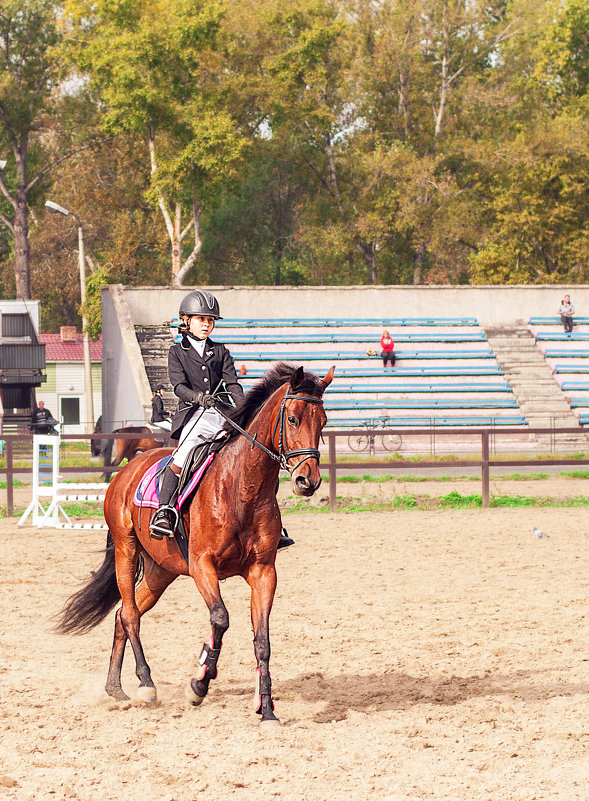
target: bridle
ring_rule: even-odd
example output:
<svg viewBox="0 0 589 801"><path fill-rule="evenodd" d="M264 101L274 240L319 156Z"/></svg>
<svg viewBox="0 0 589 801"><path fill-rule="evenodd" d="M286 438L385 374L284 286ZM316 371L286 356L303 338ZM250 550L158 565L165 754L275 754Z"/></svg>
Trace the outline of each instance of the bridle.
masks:
<svg viewBox="0 0 589 801"><path fill-rule="evenodd" d="M315 458L318 462L321 454L318 448L304 448L289 450L286 438L285 424L286 410L286 400L293 399L316 404L323 404L322 398L286 393L282 398L279 411L272 432L272 442L275 437L278 429L279 433L278 446L278 453L267 448L257 440L257 434L251 435L228 416L216 407L218 412L227 420L232 427L244 436L252 443L252 447L258 447L274 460L279 462L281 468L292 474L306 459ZM303 456L293 468L288 464L288 460L297 456Z"/></svg>

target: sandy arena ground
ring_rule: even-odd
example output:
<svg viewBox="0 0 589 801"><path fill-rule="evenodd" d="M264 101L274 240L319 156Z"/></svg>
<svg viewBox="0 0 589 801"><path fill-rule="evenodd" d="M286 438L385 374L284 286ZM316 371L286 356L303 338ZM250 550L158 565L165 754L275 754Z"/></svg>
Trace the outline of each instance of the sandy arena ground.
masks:
<svg viewBox="0 0 589 801"><path fill-rule="evenodd" d="M278 555L279 586L272 616L272 670L276 708L283 727L270 735L260 733L252 705L254 666L247 586L236 578L221 585L231 619L220 662L219 677L201 708L188 707L182 694L209 628L207 611L190 579L178 579L142 624L143 643L161 701L156 707L114 703L103 693L112 635L112 616L87 636L66 638L52 633L50 618L100 560L103 533L17 529L13 521L0 521L1 685L0 798L9 801L111 801L177 801L280 798L289 801L349 800L408 801L427 799L454 801L586 801L589 783L588 510L581 509L521 509L288 516L287 523L297 545ZM124 687L134 698L137 684L129 649L124 670ZM539 539L531 534L535 525L551 536Z"/></svg>

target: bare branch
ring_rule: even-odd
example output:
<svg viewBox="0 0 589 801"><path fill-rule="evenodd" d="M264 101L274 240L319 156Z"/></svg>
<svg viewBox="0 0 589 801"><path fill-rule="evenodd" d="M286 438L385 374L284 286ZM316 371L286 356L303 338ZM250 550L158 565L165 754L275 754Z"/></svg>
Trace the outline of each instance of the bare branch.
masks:
<svg viewBox="0 0 589 801"><path fill-rule="evenodd" d="M7 200L10 202L15 210L17 206L17 202L16 199L10 193L4 179L3 171L0 170L0 190Z"/></svg>
<svg viewBox="0 0 589 801"><path fill-rule="evenodd" d="M83 151L97 147L105 142L115 138L111 135L100 140L71 150L50 164L39 172L26 186L24 191L27 193L48 173L57 166L72 156Z"/></svg>
<svg viewBox="0 0 589 801"><path fill-rule="evenodd" d="M14 226L11 220L4 215L4 214L0 212L0 221L2 221L9 229L14 236L15 231Z"/></svg>

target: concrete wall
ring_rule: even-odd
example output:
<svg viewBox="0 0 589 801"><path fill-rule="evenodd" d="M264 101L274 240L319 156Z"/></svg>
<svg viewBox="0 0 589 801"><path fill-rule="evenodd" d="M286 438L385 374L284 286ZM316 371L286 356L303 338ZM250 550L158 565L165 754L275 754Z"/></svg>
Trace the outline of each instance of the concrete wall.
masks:
<svg viewBox="0 0 589 801"><path fill-rule="evenodd" d="M561 297L569 293L579 315L589 316L589 286L576 285L560 286L388 286L324 287L206 287L218 297L223 317L253 318L306 317L310 318L341 317L383 318L422 317L476 317L483 327L505 325L528 321L530 316L556 316ZM146 287L133 288L114 285L102 290L103 339L103 423L105 432L125 424L136 424L149 419L151 414L151 392L133 325L161 325L177 315L181 300L192 288Z"/></svg>
<svg viewBox="0 0 589 801"><path fill-rule="evenodd" d="M127 424L134 425L141 424L151 416L151 393L139 345L134 332L134 323L127 304L127 293L121 285L115 285L102 289L103 356L102 373L103 401L102 399L103 431L109 431ZM150 302L150 295L144 295L145 302Z"/></svg>
<svg viewBox="0 0 589 801"><path fill-rule="evenodd" d="M402 286L308 287L206 287L218 297L223 317L253 318L278 317L476 317L483 326L507 325L526 320L531 316L555 316L561 299L566 294L570 295L578 315L589 315L589 286L581 285L514 286ZM159 325L177 315L181 299L192 288L174 289L166 287L125 287L122 291L126 300L131 318L135 324Z"/></svg>

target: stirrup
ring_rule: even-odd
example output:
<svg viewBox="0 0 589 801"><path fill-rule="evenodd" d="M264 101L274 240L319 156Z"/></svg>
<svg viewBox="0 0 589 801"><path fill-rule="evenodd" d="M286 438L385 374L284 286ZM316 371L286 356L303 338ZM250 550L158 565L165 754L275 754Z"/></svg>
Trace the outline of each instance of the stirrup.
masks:
<svg viewBox="0 0 589 801"><path fill-rule="evenodd" d="M178 523L179 517L177 510L173 507L169 505L165 505L158 508L149 524L150 535L153 539L162 540L164 535L173 538ZM173 523L169 518L168 513L172 513L173 517Z"/></svg>

